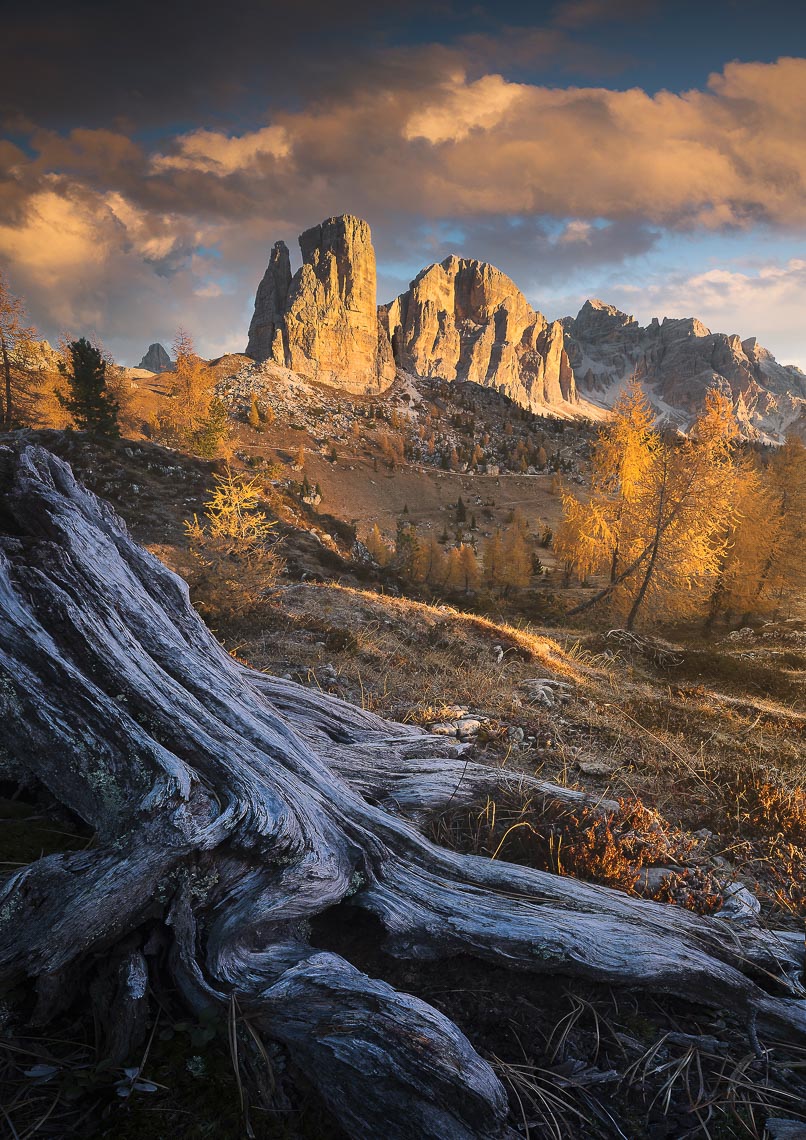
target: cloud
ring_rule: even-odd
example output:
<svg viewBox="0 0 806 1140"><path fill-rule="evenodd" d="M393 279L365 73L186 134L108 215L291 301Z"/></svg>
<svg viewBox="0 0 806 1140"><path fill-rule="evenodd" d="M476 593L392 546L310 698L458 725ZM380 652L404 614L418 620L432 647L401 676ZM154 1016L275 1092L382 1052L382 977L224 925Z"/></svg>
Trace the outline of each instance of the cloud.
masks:
<svg viewBox="0 0 806 1140"><path fill-rule="evenodd" d="M499 126L512 112L527 91L524 85L508 83L499 75L485 76L472 83L464 83L465 76L460 73L451 82L445 95L430 105L413 113L403 125L402 134L406 141L423 139L433 144L462 141L475 132L488 132Z"/></svg>
<svg viewBox="0 0 806 1140"><path fill-rule="evenodd" d="M553 23L560 27L577 28L595 24L645 18L657 8L657 3L652 0L562 0L553 11Z"/></svg>
<svg viewBox="0 0 806 1140"><path fill-rule="evenodd" d="M761 223L801 226L806 223L806 119L798 112L806 100L806 59L785 59L770 64L730 63L703 88L680 93L586 87L552 88L509 81L496 73L473 79L457 66L455 54L427 53L432 70L414 86L407 72L361 84L338 100L317 101L299 110L278 112L263 128L237 136L205 129L178 137L170 152L156 155L142 193L194 200L198 208L230 216L245 214L270 197L288 214L290 205L321 203L325 211L401 212L436 217L490 213L586 218L639 219L680 229L746 227Z"/></svg>
<svg viewBox="0 0 806 1140"><path fill-rule="evenodd" d="M486 121L479 113L479 83L454 76L424 97L424 103L403 123L403 139L427 138L432 145L429 154L412 156L422 193L441 213L450 199L454 213L461 208L580 216L640 217L680 227L744 226L760 221L802 225L806 220L806 120L797 112L806 99L806 59L782 59L772 64L729 63L722 74L712 76L706 90L650 95L640 89L574 88L560 89L510 83L496 76L484 81L493 94Z"/></svg>
<svg viewBox="0 0 806 1140"><path fill-rule="evenodd" d="M285 129L280 126L270 126L239 136L230 136L210 130L198 130L179 137L176 141L177 154L155 155L152 160L152 167L155 171L192 170L221 177L235 173L257 169L262 161L268 159L280 160L289 156L289 141Z"/></svg>

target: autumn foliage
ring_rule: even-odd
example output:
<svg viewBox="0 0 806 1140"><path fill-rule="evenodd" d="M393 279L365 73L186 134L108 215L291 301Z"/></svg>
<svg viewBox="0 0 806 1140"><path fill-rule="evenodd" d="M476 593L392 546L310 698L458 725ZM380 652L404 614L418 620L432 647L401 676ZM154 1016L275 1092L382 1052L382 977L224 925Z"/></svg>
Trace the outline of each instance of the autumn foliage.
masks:
<svg viewBox="0 0 806 1140"><path fill-rule="evenodd" d="M804 584L804 566L796 551L802 547L806 514L806 448L794 439L766 464L740 444L730 398L715 388L707 394L703 411L686 437L655 428L652 409L638 384L633 382L616 404L612 421L601 433L593 451L590 496L563 495L563 520L553 544L565 565L583 581L591 574L606 575L607 583L578 610L598 603L629 629L649 611L655 618L705 616L709 623L721 615L769 611Z"/></svg>

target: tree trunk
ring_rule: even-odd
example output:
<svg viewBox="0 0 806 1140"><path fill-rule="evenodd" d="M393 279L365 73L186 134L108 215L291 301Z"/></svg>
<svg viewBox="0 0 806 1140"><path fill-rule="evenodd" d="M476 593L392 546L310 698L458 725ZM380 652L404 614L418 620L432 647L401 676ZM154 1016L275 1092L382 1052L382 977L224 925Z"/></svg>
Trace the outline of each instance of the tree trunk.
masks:
<svg viewBox="0 0 806 1140"><path fill-rule="evenodd" d="M0 447L0 717L5 728L0 758L6 779L40 783L98 833L94 849L43 858L4 878L0 886L0 983L38 989L40 1024L57 1011L57 990L68 975L79 989L97 983L98 962L113 1002L107 1017L119 1054L143 1029L142 1003L151 969L147 933L158 925L169 942L172 977L191 1010L225 1009L234 997L262 1033L283 1042L351 1137L398 1140L491 1140L508 1135L506 1095L492 1068L445 1015L308 943L308 920L346 900L376 915L385 931L385 949L398 957L429 958L466 954L518 970L572 975L736 1009L777 1037L803 1034L806 1018L801 981L802 949L790 938L626 896L611 889L437 848L416 829L418 815L508 777L465 762L459 748L411 726L390 723L327 695L244 668L215 641L191 607L185 584L133 542L110 508L76 483L68 466L39 447ZM542 794L562 796L564 791L540 784Z"/></svg>
<svg viewBox="0 0 806 1140"><path fill-rule="evenodd" d="M650 556L644 576L625 623L625 627L628 631L632 630L652 579L659 552L661 537L664 531L663 522L663 514L665 507L667 482L668 478L668 459L664 455L663 466L663 475L659 493L656 524L653 536Z"/></svg>
<svg viewBox="0 0 806 1140"><path fill-rule="evenodd" d="M10 427L12 423L13 412L12 401L12 382L11 367L7 343L4 334L0 330L0 354L2 358L4 378L5 394L5 401L3 417L3 422L6 427Z"/></svg>

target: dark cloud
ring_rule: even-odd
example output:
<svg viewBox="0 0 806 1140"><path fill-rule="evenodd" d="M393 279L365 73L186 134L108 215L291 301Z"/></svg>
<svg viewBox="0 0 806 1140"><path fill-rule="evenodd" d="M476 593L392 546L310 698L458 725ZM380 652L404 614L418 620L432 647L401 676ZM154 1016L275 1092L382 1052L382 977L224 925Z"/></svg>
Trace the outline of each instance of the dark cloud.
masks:
<svg viewBox="0 0 806 1140"><path fill-rule="evenodd" d="M0 74L0 113L13 123L28 120L56 127L121 123L129 130L157 124L193 122L201 113L211 121L227 121L234 113L279 102L292 102L301 92L319 87L322 73L341 73L350 54L376 40L388 41L401 22L393 9L370 0L297 0L293 3L235 0L225 6L193 0L141 0L117 5L104 0L29 0L3 27L3 64ZM416 21L429 6L422 0L410 0L405 6L405 21Z"/></svg>
<svg viewBox="0 0 806 1140"><path fill-rule="evenodd" d="M646 19L655 14L660 7L659 0L564 0L552 10L552 21L556 26L575 29L601 23L614 23L638 19Z"/></svg>

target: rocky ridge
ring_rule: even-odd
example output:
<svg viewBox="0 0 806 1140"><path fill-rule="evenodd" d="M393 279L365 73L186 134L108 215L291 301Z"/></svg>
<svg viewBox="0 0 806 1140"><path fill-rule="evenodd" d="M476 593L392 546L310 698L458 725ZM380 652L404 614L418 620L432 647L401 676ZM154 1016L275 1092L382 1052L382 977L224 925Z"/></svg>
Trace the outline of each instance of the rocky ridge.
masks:
<svg viewBox="0 0 806 1140"><path fill-rule="evenodd" d="M474 382L495 389L532 411L577 403L574 377L564 345L564 331L560 322L549 323L543 315L533 309L513 281L499 270L483 262L452 256L423 270L405 293L379 310L399 367L416 375Z"/></svg>
<svg viewBox="0 0 806 1140"><path fill-rule="evenodd" d="M469 382L494 390L534 413L601 419L632 376L638 377L660 419L685 430L701 408L707 390L716 385L730 392L741 431L746 437L778 443L791 431L806 437L806 374L794 366L783 366L754 339L712 332L695 318L653 320L644 328L633 317L598 300L587 300L577 316L551 322L531 306L513 280L488 263L451 256L424 269L395 300L376 308L376 267L369 226L357 217L332 217L299 236L303 264L292 277L288 248L278 241L257 292L246 352L255 362L272 362L307 379L359 395L377 394L390 386L398 369L413 378Z"/></svg>
<svg viewBox="0 0 806 1140"><path fill-rule="evenodd" d="M798 367L782 365L754 339L712 332L696 318L655 318L644 328L633 317L599 300L587 300L576 317L563 319L566 348L581 397L603 407L610 407L632 375L641 382L660 417L685 429L701 406L706 390L716 385L730 393L741 430L746 437L779 440L790 430L806 435L806 375Z"/></svg>

